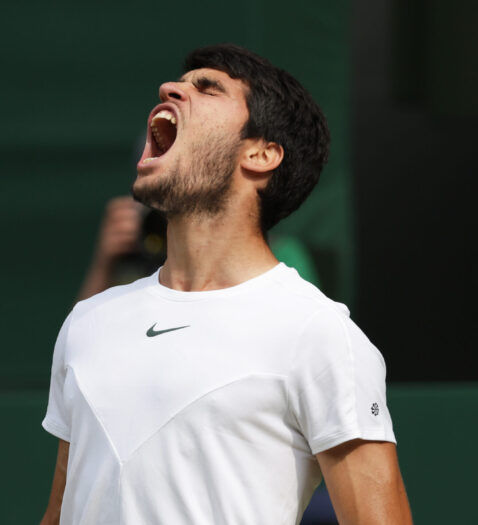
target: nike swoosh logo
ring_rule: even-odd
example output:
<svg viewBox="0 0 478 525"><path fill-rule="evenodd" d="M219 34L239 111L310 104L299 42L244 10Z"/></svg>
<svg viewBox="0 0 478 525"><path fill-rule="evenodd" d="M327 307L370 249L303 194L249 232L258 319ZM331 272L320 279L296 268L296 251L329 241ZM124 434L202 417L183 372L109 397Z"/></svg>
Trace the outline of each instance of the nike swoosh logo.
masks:
<svg viewBox="0 0 478 525"><path fill-rule="evenodd" d="M156 327L156 322L152 327L151 326L145 334L149 337L154 337L165 333L182 329L189 327L190 325L183 326L172 328L161 330L154 330L155 325Z"/></svg>

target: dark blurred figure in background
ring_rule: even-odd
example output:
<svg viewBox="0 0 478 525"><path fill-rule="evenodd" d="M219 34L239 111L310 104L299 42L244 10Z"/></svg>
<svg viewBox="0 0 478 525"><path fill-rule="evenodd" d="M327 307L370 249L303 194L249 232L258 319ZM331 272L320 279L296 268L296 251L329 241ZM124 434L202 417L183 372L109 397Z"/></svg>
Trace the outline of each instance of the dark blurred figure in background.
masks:
<svg viewBox="0 0 478 525"><path fill-rule="evenodd" d="M135 201L129 196L121 196L111 199L106 205L93 256L78 296L78 300L86 299L112 286L128 283L150 274L165 262L166 256L166 222L163 216Z"/></svg>

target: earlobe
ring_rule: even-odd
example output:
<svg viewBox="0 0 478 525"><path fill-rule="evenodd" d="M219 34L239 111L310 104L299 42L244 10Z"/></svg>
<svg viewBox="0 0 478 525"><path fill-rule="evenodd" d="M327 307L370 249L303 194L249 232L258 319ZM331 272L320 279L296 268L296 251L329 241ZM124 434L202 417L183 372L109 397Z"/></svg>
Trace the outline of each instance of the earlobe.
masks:
<svg viewBox="0 0 478 525"><path fill-rule="evenodd" d="M241 163L241 167L249 171L260 173L264 173L272 171L278 167L282 161L284 155L284 151L282 146L274 142L268 142L262 141L258 143L256 142L245 150Z"/></svg>

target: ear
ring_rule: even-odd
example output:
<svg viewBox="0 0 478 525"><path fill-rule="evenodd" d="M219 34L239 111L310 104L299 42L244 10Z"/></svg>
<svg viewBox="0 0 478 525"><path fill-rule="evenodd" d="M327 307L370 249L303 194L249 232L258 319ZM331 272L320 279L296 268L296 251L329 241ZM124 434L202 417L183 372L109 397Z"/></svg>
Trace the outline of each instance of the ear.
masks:
<svg viewBox="0 0 478 525"><path fill-rule="evenodd" d="M282 161L284 156L284 151L282 146L274 142L267 142L261 139L259 140L249 140L241 156L240 165L245 170L259 174L263 174L272 171L278 167Z"/></svg>

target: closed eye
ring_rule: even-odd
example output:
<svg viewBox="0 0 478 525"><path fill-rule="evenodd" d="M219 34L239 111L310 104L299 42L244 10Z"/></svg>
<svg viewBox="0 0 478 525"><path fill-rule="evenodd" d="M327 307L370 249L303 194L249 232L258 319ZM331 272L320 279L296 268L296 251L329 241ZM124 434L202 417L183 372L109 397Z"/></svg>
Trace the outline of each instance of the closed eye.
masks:
<svg viewBox="0 0 478 525"><path fill-rule="evenodd" d="M219 81L205 77L199 77L193 81L193 85L198 89L205 94L209 95L214 96L219 93L227 93L224 87Z"/></svg>

